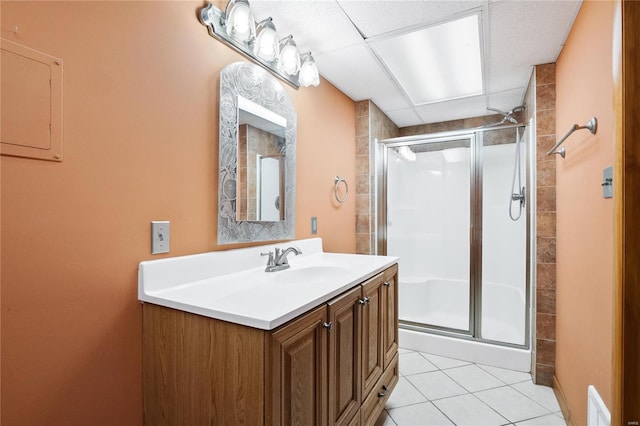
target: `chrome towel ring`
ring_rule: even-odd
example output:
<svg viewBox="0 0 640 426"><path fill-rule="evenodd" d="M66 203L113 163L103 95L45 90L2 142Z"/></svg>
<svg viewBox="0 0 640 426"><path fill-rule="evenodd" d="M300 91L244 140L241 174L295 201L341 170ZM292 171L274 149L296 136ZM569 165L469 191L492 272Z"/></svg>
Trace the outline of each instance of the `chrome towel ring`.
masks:
<svg viewBox="0 0 640 426"><path fill-rule="evenodd" d="M338 176L337 175L334 179L335 184L334 191L334 195L336 199L337 202L341 204L345 202L347 200L348 196L349 188L348 190L348 185L345 179ZM339 187L340 183L344 183L345 191L344 196L340 199L339 192Z"/></svg>

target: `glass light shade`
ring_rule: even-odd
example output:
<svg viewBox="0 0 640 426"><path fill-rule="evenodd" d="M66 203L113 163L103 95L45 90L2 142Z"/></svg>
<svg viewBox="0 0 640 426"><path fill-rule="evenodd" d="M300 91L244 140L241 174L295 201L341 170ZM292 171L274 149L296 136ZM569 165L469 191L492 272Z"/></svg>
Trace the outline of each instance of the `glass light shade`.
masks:
<svg viewBox="0 0 640 426"><path fill-rule="evenodd" d="M226 18L225 24L227 34L237 40L244 42L250 42L255 36L255 23L249 4L248 0L230 0L227 5L225 14Z"/></svg>
<svg viewBox="0 0 640 426"><path fill-rule="evenodd" d="M285 73L289 75L295 75L300 68L300 55L297 49L297 46L291 35L280 41L279 68Z"/></svg>
<svg viewBox="0 0 640 426"><path fill-rule="evenodd" d="M310 52L308 52L302 56L302 63L300 67L299 77L299 81L301 85L306 87L311 86L319 86L319 73L315 62Z"/></svg>
<svg viewBox="0 0 640 426"><path fill-rule="evenodd" d="M275 26L272 21L271 17L260 22L257 27L256 34L256 38L254 48L254 53L262 59L270 62L275 60L278 55L278 40Z"/></svg>

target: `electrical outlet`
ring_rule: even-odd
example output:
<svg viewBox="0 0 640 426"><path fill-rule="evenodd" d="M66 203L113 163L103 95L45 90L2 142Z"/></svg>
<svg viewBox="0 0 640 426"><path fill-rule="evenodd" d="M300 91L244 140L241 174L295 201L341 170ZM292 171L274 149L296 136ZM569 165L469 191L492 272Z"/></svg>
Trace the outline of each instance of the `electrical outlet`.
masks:
<svg viewBox="0 0 640 426"><path fill-rule="evenodd" d="M170 250L170 221L151 221L151 253L154 254L168 253Z"/></svg>

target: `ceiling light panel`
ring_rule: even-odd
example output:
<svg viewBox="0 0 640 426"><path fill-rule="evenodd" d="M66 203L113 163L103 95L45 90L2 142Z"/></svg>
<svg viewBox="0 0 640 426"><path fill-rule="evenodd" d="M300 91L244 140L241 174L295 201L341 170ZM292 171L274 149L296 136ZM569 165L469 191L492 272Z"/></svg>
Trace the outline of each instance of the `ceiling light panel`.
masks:
<svg viewBox="0 0 640 426"><path fill-rule="evenodd" d="M372 40L369 45L384 64L415 105L420 105L483 94L482 64L480 42L479 15L475 14L470 16L410 32Z"/></svg>

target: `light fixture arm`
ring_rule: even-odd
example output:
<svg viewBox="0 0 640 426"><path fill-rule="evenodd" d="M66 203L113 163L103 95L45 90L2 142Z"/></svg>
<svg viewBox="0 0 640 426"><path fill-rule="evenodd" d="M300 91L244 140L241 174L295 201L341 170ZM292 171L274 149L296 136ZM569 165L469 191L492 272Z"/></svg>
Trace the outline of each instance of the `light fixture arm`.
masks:
<svg viewBox="0 0 640 426"><path fill-rule="evenodd" d="M264 60L256 56L253 52L253 40L246 43L236 40L229 36L224 28L225 24L225 12L219 9L210 2L208 5L200 10L199 17L200 22L208 28L208 31L211 36L226 44L246 57L269 71L282 80L296 89L299 89L300 85L298 74L292 75L288 75L279 69L277 65L277 60L270 62Z"/></svg>

